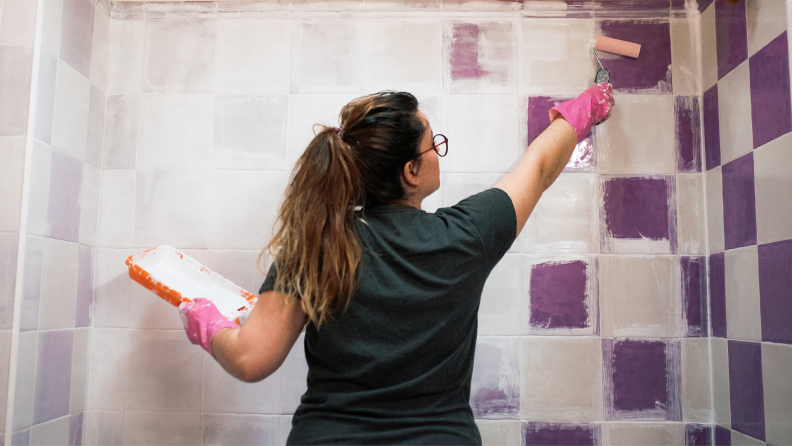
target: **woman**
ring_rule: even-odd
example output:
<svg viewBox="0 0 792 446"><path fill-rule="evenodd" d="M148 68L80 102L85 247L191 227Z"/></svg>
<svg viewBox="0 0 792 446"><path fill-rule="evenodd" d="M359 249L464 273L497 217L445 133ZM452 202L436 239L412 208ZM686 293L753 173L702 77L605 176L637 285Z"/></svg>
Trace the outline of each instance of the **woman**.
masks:
<svg viewBox="0 0 792 446"><path fill-rule="evenodd" d="M492 188L431 214L420 210L422 200L440 188L438 156L445 155L449 141L442 135L434 135L415 98L407 93L384 92L357 99L342 109L339 128L322 128L298 162L279 213L278 229L267 249L277 257L260 291L259 301L242 329L224 319L209 301L200 299L180 307L189 339L209 352L232 375L247 382L261 381L279 368L304 326L309 385L295 414L288 444L481 444L469 401L481 292L488 275L519 234L540 196L560 174L578 141L586 136L591 126L607 119L613 102L611 85L600 84L550 111L552 124L529 146L519 166Z"/></svg>

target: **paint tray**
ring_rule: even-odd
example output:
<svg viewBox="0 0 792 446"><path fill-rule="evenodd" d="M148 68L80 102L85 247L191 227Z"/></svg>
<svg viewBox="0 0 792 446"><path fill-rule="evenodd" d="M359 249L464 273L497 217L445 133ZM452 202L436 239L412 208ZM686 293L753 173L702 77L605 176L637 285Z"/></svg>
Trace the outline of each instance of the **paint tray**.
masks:
<svg viewBox="0 0 792 446"><path fill-rule="evenodd" d="M241 325L246 319L256 302L257 297L190 257L170 246L164 245L130 256L126 261L132 279L173 305L177 306L182 302L190 302L196 298L205 298L212 301L224 317Z"/></svg>

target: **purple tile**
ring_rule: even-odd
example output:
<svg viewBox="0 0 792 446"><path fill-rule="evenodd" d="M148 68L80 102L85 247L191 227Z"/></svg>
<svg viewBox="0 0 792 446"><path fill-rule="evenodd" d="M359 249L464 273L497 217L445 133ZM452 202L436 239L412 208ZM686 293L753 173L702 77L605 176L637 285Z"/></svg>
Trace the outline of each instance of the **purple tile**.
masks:
<svg viewBox="0 0 792 446"><path fill-rule="evenodd" d="M0 330L11 330L13 321L14 303L14 292L16 283L18 239L18 233L0 234Z"/></svg>
<svg viewBox="0 0 792 446"><path fill-rule="evenodd" d="M86 78L90 78L91 55L94 19L94 7L93 2L86 0L63 0L60 47L60 58Z"/></svg>
<svg viewBox="0 0 792 446"><path fill-rule="evenodd" d="M91 313L93 301L93 291L94 251L90 246L79 245L77 296L75 324L75 327L91 327Z"/></svg>
<svg viewBox="0 0 792 446"><path fill-rule="evenodd" d="M656 408L657 403L665 404L668 395L665 347L665 343L660 341L649 341L625 340L614 343L613 348L613 381L614 405L617 410L636 411Z"/></svg>
<svg viewBox="0 0 792 446"><path fill-rule="evenodd" d="M725 246L726 250L757 244L757 237L753 154L749 153L722 166L723 212Z"/></svg>
<svg viewBox="0 0 792 446"><path fill-rule="evenodd" d="M543 131L549 127L550 123L548 112L552 107L572 98L537 96L528 98L527 129L527 144L533 142ZM592 133L589 133L584 140L578 143L569 161L565 167L570 170L592 170L595 160Z"/></svg>
<svg viewBox="0 0 792 446"><path fill-rule="evenodd" d="M685 437L686 439L685 446L711 446L712 442L713 429L711 425L697 424L685 424Z"/></svg>
<svg viewBox="0 0 792 446"><path fill-rule="evenodd" d="M599 444L599 433L597 429L588 424L548 423L550 422L522 422L522 446L544 446L549 445L562 446L578 446Z"/></svg>
<svg viewBox="0 0 792 446"><path fill-rule="evenodd" d="M33 419L33 424L38 424L64 416L69 413L72 355L74 330L53 330L39 332Z"/></svg>
<svg viewBox="0 0 792 446"><path fill-rule="evenodd" d="M704 139L706 163L706 169L709 170L721 164L719 124L719 111L717 83L703 94L703 113Z"/></svg>
<svg viewBox="0 0 792 446"><path fill-rule="evenodd" d="M615 238L647 238L653 240L669 239L669 202L668 185L665 178L630 177L632 178L614 178L606 180L604 184L604 203L605 223L609 234Z"/></svg>
<svg viewBox="0 0 792 446"><path fill-rule="evenodd" d="M698 98L694 96L676 96L675 101L676 131L676 145L678 164L678 170L681 172L701 172L701 134L700 111Z"/></svg>
<svg viewBox="0 0 792 446"><path fill-rule="evenodd" d="M758 246L760 301L762 337L762 341L792 344L792 290L792 239Z"/></svg>
<svg viewBox="0 0 792 446"><path fill-rule="evenodd" d="M69 437L68 446L82 446L82 434L83 426L84 412L79 412L70 416L69 421Z"/></svg>
<svg viewBox="0 0 792 446"><path fill-rule="evenodd" d="M12 437L12 443L11 441L12 446L30 446L30 428L22 430L13 432Z"/></svg>
<svg viewBox="0 0 792 446"><path fill-rule="evenodd" d="M750 58L749 62L751 95L753 138L754 149L787 133L792 131L792 104L790 100L790 80L787 32L785 31Z"/></svg>
<svg viewBox="0 0 792 446"><path fill-rule="evenodd" d="M714 446L731 446L731 430L720 425L715 425L715 439Z"/></svg>
<svg viewBox="0 0 792 446"><path fill-rule="evenodd" d="M687 337L707 337L707 318L706 261L705 257L698 257L680 256L682 276L682 295L687 324Z"/></svg>
<svg viewBox="0 0 792 446"><path fill-rule="evenodd" d="M612 83L617 91L628 92L632 91L649 90L667 94L672 92L671 70L670 24L645 21L620 21L606 20L600 22L601 34L610 37L642 44L641 52L642 56L636 59L622 56L614 56L615 58L602 58L602 64L612 72Z"/></svg>
<svg viewBox="0 0 792 446"><path fill-rule="evenodd" d="M477 343L471 389L470 406L476 419L517 419L519 412L519 394L518 350L515 338L501 337L480 337Z"/></svg>
<svg viewBox="0 0 792 446"><path fill-rule="evenodd" d="M28 236L26 244L25 265L23 277L23 294L20 325L20 330L34 330L38 328L39 306L40 301L41 279L43 260L44 239L36 236Z"/></svg>
<svg viewBox="0 0 792 446"><path fill-rule="evenodd" d="M534 265L531 270L530 287L530 325L534 327L549 328L585 328L589 325L588 321L589 317L587 302L587 272L588 264L584 261L573 261L565 263L559 263L551 262Z"/></svg>
<svg viewBox="0 0 792 446"><path fill-rule="evenodd" d="M57 66L57 59L47 51L42 49L40 53L40 61L38 81L38 89L36 103L36 112L34 130L34 137L51 145L51 137L53 121Z"/></svg>
<svg viewBox="0 0 792 446"><path fill-rule="evenodd" d="M47 216L50 230L48 234L54 238L78 243L79 236L80 214L80 197L83 175L83 163L76 159L57 150L52 150L49 192L49 198Z"/></svg>
<svg viewBox="0 0 792 446"><path fill-rule="evenodd" d="M451 77L454 81L462 79L478 79L489 73L482 68L478 60L478 44L481 31L478 25L467 23L455 24L452 29L452 39L449 58L451 70Z"/></svg>
<svg viewBox="0 0 792 446"><path fill-rule="evenodd" d="M708 268L710 293L710 316L712 331L712 336L716 337L727 338L727 331L725 293L725 254L721 252L709 256L709 264Z"/></svg>
<svg viewBox="0 0 792 446"><path fill-rule="evenodd" d="M699 11L704 12L710 5L713 1L714 0L697 0Z"/></svg>
<svg viewBox="0 0 792 446"><path fill-rule="evenodd" d="M732 6L723 0L715 1L716 15L716 37L718 73L718 79L722 78L747 59L748 55L746 11L746 2L742 1Z"/></svg>
<svg viewBox="0 0 792 446"><path fill-rule="evenodd" d="M728 340L730 401L731 413L731 428L737 431L761 440L765 440L764 392L763 386L761 350L761 343Z"/></svg>

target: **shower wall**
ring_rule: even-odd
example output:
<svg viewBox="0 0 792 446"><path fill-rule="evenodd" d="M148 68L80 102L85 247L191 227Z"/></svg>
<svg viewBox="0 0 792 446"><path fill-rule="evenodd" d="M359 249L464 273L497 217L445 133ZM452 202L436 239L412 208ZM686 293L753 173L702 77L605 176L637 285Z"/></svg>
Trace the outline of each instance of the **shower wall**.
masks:
<svg viewBox="0 0 792 446"><path fill-rule="evenodd" d="M706 6L701 21L704 92L703 96L709 247L709 279L711 287L713 394L716 444L792 444L792 379L789 371L792 364L792 247L792 165L789 160L792 149L792 114L790 104L790 84L787 6L781 1L744 1L731 8L720 0Z"/></svg>

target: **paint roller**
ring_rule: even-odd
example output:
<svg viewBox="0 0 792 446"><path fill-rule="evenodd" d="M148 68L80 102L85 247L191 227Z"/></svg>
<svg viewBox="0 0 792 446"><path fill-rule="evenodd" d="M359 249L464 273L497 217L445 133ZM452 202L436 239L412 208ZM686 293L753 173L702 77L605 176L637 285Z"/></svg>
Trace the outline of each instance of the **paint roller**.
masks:
<svg viewBox="0 0 792 446"><path fill-rule="evenodd" d="M616 39L604 36L598 36L592 50L600 67L595 77L595 83L610 82L610 73L602 64L595 50L597 50L638 59L642 45L635 43Z"/></svg>

